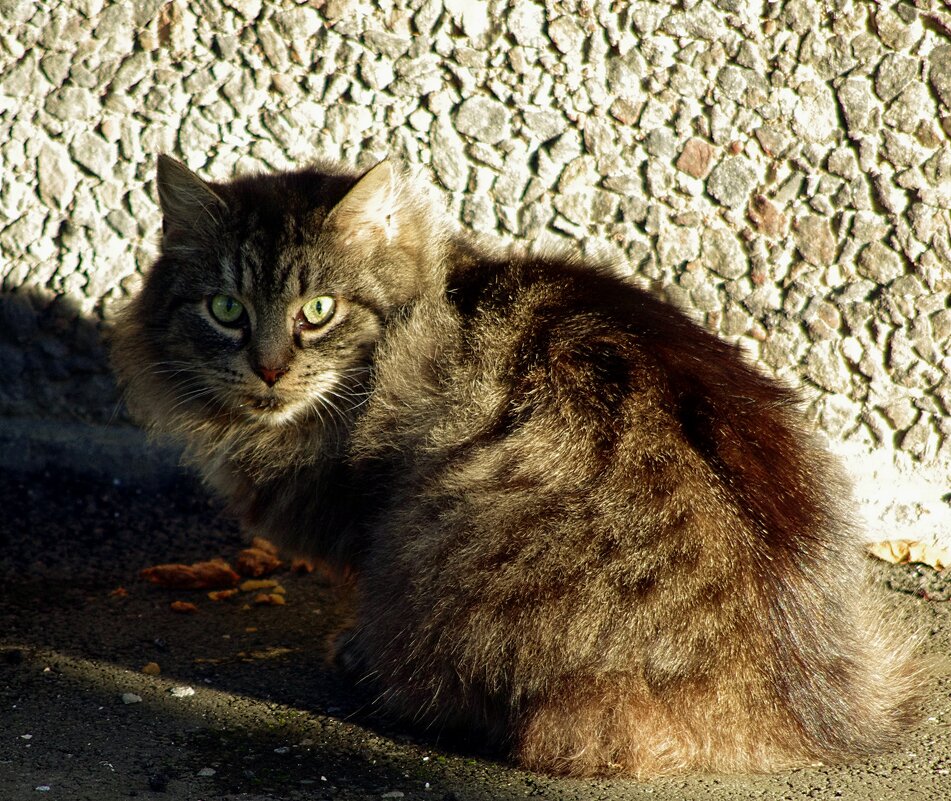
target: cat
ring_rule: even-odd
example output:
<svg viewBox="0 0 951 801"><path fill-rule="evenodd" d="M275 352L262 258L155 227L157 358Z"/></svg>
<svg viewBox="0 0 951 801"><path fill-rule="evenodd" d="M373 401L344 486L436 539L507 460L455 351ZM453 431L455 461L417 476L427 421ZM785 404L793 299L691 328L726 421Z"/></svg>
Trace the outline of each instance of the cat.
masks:
<svg viewBox="0 0 951 801"><path fill-rule="evenodd" d="M761 374L733 347L611 269L567 255L534 256L475 243L450 228L423 193L387 160L361 175L325 166L207 183L171 157L160 156L156 176L164 227L160 255L115 325L113 360L129 409L150 429L180 436L187 456L250 529L351 573L357 597L354 626L341 642L341 661L362 671L383 711L433 731L468 731L531 770L555 775L651 777L684 772L762 772L851 758L892 747L916 718L923 679L910 643L887 629L861 578L864 569L843 472L802 421L796 393Z"/></svg>

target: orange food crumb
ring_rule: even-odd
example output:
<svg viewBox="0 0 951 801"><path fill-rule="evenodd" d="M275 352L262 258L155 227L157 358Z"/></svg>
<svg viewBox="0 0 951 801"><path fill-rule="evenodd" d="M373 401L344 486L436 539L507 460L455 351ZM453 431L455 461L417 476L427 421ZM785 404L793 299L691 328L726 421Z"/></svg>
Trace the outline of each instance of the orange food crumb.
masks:
<svg viewBox="0 0 951 801"><path fill-rule="evenodd" d="M242 575L256 577L267 575L274 572L283 566L282 561L274 554L258 547L252 547L240 551L234 560L237 571Z"/></svg>
<svg viewBox="0 0 951 801"><path fill-rule="evenodd" d="M261 593L254 597L254 603L257 605L285 605L286 601L285 597L283 595L276 593Z"/></svg>
<svg viewBox="0 0 951 801"><path fill-rule="evenodd" d="M255 536L252 540L250 547L258 549L275 556L278 556L278 549L271 541L263 537Z"/></svg>
<svg viewBox="0 0 951 801"><path fill-rule="evenodd" d="M207 595L210 600L217 602L231 598L238 594L239 590L234 588L229 589L217 590L208 592Z"/></svg>
<svg viewBox="0 0 951 801"><path fill-rule="evenodd" d="M277 581L272 579L260 579L258 580L250 579L241 583L239 589L244 592L252 592L267 589L271 589L279 586Z"/></svg>
<svg viewBox="0 0 951 801"><path fill-rule="evenodd" d="M173 601L170 605L171 610L180 613L191 614L197 612L198 608L194 603L182 601Z"/></svg>
<svg viewBox="0 0 951 801"><path fill-rule="evenodd" d="M227 562L219 558L189 565L178 563L163 564L143 569L140 573L141 577L156 585L178 589L212 589L234 587L240 578Z"/></svg>

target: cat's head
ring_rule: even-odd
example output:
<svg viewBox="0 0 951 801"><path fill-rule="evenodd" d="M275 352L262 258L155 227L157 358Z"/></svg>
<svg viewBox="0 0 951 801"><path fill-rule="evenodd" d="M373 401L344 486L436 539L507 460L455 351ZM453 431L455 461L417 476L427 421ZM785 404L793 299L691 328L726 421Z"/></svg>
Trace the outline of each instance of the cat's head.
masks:
<svg viewBox="0 0 951 801"><path fill-rule="evenodd" d="M360 178L312 169L239 178L229 183L207 183L174 159L163 156L158 161L157 183L163 218L162 249L141 290L118 318L112 357L132 413L155 429L197 436L201 431L213 437L236 427L245 431L339 424L366 391L373 350L389 320L433 283L438 261L434 249L440 232L431 225L429 208L410 192L388 162L381 162Z"/></svg>

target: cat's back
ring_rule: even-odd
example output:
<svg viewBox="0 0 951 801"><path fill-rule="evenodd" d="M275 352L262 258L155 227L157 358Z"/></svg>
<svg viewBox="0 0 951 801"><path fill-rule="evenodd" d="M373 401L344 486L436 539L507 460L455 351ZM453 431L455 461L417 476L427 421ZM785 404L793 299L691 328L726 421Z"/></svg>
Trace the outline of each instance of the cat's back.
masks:
<svg viewBox="0 0 951 801"><path fill-rule="evenodd" d="M579 509L613 509L605 524L631 532L633 518L648 537L669 527L670 510L683 507L710 520L705 526L684 526L684 536L730 537L738 528L757 540L753 547L787 553L793 561L803 547L835 548L848 524L834 495L845 491L835 466L804 428L793 391L757 372L736 347L718 339L675 308L609 270L568 258L488 255L461 242L451 255L444 288L394 329L391 344L380 351L376 395L356 437L368 453L394 452L402 483L412 493L441 484L440 495L478 486L507 497L519 486L532 496L521 509L567 508L577 496Z"/></svg>
<svg viewBox="0 0 951 801"><path fill-rule="evenodd" d="M494 731L500 714L517 716L516 748L523 765L585 775L611 763L643 775L700 766L720 770L762 770L881 748L907 719L915 677L906 651L882 633L860 603L843 602L842 578L861 568L846 509L848 493L837 466L806 429L793 392L759 373L741 354L662 301L610 273L571 260L491 256L461 247L452 258L444 287L408 314L379 353L376 395L361 425L363 441L376 443L373 465L389 465L373 484L388 487L384 513L372 527L365 585L375 616L358 637L367 662L386 662L394 709ZM882 686L901 686L899 702L885 703L870 675L888 677ZM489 713L498 696L513 698L508 712ZM439 692L454 697L451 705L439 704Z"/></svg>
<svg viewBox="0 0 951 801"><path fill-rule="evenodd" d="M485 256L472 249L461 249L447 277L445 297L457 325L451 369L480 373L483 380L495 381L510 410L523 416L549 412L559 415L555 427L597 429L605 439L644 431L654 438L672 426L694 449L705 450L716 425L747 418L744 434L751 434L755 418L768 427L781 423L799 429L796 393L755 369L738 348L705 330L682 311L604 266L564 257Z"/></svg>
<svg viewBox="0 0 951 801"><path fill-rule="evenodd" d="M723 341L701 327L684 312L616 273L610 265L591 264L574 258L521 256L487 258L472 250L463 250L448 275L446 294L475 353L480 347L508 349L513 368L546 365L553 380L568 374L573 366L610 384L621 378L619 372L634 370L653 374L653 383L669 385L671 392L680 392L688 384L705 387L711 394L720 391L740 399L753 397L782 403L795 401L791 391L765 378L747 363L737 347Z"/></svg>

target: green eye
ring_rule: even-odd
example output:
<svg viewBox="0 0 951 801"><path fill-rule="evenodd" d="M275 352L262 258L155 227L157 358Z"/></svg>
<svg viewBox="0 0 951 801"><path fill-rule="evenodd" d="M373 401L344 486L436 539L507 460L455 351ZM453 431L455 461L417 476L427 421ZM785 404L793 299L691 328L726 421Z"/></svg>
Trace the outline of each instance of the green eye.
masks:
<svg viewBox="0 0 951 801"><path fill-rule="evenodd" d="M230 325L235 323L240 320L244 313L244 307L239 301L232 297L220 294L212 297L209 304L210 310L215 319L225 325Z"/></svg>
<svg viewBox="0 0 951 801"><path fill-rule="evenodd" d="M301 310L301 313L308 324L315 326L319 326L324 324L330 319L334 312L335 308L335 301L333 297L327 296L319 296L305 303Z"/></svg>

